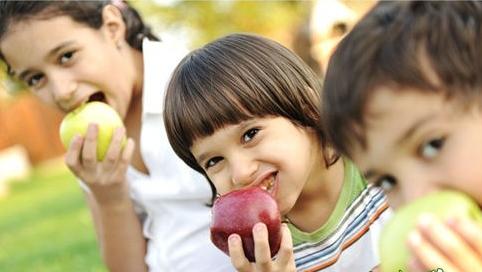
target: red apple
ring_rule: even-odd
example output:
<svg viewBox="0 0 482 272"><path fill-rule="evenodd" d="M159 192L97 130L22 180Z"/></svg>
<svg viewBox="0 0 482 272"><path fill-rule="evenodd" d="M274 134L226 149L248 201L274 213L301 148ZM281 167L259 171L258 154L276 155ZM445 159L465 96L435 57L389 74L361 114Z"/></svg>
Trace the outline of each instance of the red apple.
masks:
<svg viewBox="0 0 482 272"><path fill-rule="evenodd" d="M255 262L254 245L252 230L253 226L259 222L266 224L269 236L269 244L272 258L278 252L281 240L281 219L279 210L276 202L270 194L264 190L258 187L252 187L247 189L237 190L220 197L215 201L212 210L211 237L212 242L220 249L224 252L229 255L228 242L228 237L234 233L239 234L242 240L243 249L247 259L251 262Z"/></svg>

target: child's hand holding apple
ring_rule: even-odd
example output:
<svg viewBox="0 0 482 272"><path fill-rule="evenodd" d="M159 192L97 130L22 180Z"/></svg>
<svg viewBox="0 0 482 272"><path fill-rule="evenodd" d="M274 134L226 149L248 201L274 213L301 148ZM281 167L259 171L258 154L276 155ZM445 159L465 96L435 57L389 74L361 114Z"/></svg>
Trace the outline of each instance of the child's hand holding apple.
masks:
<svg viewBox="0 0 482 272"><path fill-rule="evenodd" d="M294 260L293 247L290 232L286 224L281 224L280 214L276 202L269 193L258 187L253 187L245 189L234 191L218 198L215 202L212 211L213 215L211 229L211 239L216 246L231 257L231 261L234 267L239 271L296 271ZM278 254L274 260L273 257Z"/></svg>
<svg viewBox="0 0 482 272"><path fill-rule="evenodd" d="M428 271L435 268L439 268L445 271L463 272L464 271L482 271L482 226L471 220L460 216L452 217L443 221L434 216L427 214L420 218L416 229L409 235L409 245L412 255L409 265L411 271Z"/></svg>
<svg viewBox="0 0 482 272"><path fill-rule="evenodd" d="M128 191L126 183L126 172L134 150L134 143L132 139L126 140L125 129L122 120L115 110L107 104L100 102L89 102L72 111L65 116L60 126L60 137L67 150L65 161L67 165L74 174L87 184L96 197L97 201L102 204L110 203L114 203L119 200L128 198Z"/></svg>
<svg viewBox="0 0 482 272"><path fill-rule="evenodd" d="M380 241L381 271L438 271L443 272L482 271L482 214L478 204L464 194L453 191L443 191L433 193L418 199L400 209L384 228Z"/></svg>

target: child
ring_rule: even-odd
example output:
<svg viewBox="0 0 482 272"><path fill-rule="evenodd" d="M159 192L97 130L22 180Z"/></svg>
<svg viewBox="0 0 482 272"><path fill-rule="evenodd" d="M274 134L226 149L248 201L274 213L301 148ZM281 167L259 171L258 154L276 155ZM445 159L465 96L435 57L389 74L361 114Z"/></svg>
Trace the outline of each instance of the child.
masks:
<svg viewBox="0 0 482 272"><path fill-rule="evenodd" d="M200 180L204 178L187 167L177 158L170 147L164 131L162 116L162 96L168 77L185 52L178 47L158 40L144 24L136 11L124 2L94 1L0 1L0 53L12 74L25 82L41 100L67 113L86 101L103 101L113 107L123 118L127 130L117 129L105 161L99 163L95 158L97 126L91 125L85 138L77 137L68 149L65 161L74 174L83 181L88 202L91 209L103 257L109 269L115 271L233 271L229 259L217 250L209 240L209 228L210 210L206 205L210 200L211 192L209 186ZM125 147L121 152L120 140L125 134L129 139ZM134 149L134 141L140 148Z"/></svg>
<svg viewBox="0 0 482 272"><path fill-rule="evenodd" d="M254 229L256 264L250 264L243 254L240 238L236 233L229 238L231 260L236 269L243 271L292 271L296 261L296 269L306 271L369 271L379 263L375 245L381 225L389 214L381 190L366 186L365 182L350 161L339 159L335 152L326 141L324 129L319 126L320 114L317 108L321 86L313 71L288 49L273 41L258 36L243 34L233 34L217 40L193 52L183 59L174 72L167 90L164 115L167 134L175 152L192 168L205 175L221 196L236 189L258 186L270 192L277 202L281 213L289 229L284 224L281 249L276 259L271 262L265 224L257 224Z"/></svg>
<svg viewBox="0 0 482 272"><path fill-rule="evenodd" d="M390 204L396 207L409 202L430 192L446 189L460 190L482 205L482 6L481 2L431 2L380 2L363 18L339 45L329 63L322 100L327 129L335 145L341 153L351 158L364 172L368 182L386 190ZM412 267L413 271L426 271L440 267L445 271L482 271L482 228L462 219L452 219L447 222L440 222L429 216L420 217L420 226L409 238L413 256Z"/></svg>

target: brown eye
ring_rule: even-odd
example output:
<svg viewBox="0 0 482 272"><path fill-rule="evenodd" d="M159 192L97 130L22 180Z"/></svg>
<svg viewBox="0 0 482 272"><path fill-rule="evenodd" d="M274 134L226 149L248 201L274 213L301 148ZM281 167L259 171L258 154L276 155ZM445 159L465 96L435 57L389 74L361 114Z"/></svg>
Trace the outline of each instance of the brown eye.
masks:
<svg viewBox="0 0 482 272"><path fill-rule="evenodd" d="M392 176L388 175L380 177L375 183L374 182L375 186L380 187L383 191L388 192L392 190L396 185L397 184L396 179Z"/></svg>
<svg viewBox="0 0 482 272"><path fill-rule="evenodd" d="M211 167L215 166L221 159L222 161L222 157L215 157L210 159L205 163L204 169L205 167L206 171L208 169Z"/></svg>
<svg viewBox="0 0 482 272"><path fill-rule="evenodd" d="M248 131L243 134L243 142L248 142L252 140L256 135L259 131L259 129L255 128L251 129L248 130Z"/></svg>
<svg viewBox="0 0 482 272"><path fill-rule="evenodd" d="M442 149L445 142L445 138L437 138L429 141L423 144L421 148L420 153L423 158L432 158L436 156L440 151Z"/></svg>
<svg viewBox="0 0 482 272"><path fill-rule="evenodd" d="M62 64L67 63L71 58L72 60L73 54L74 56L74 51L70 51L68 52L67 52L63 54L62 55L59 60L59 63Z"/></svg>
<svg viewBox="0 0 482 272"><path fill-rule="evenodd" d="M40 83L44 76L41 74L34 74L34 75L30 77L25 80L26 84L30 87L34 87L38 85Z"/></svg>

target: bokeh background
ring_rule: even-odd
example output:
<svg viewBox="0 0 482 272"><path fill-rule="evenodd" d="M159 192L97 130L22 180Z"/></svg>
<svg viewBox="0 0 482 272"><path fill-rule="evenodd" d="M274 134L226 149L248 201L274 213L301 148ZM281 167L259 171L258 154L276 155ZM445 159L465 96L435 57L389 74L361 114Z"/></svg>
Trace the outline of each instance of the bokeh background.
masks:
<svg viewBox="0 0 482 272"><path fill-rule="evenodd" d="M42 104L22 85L7 77L3 68L0 77L0 271L106 271L100 257L90 215L77 182L62 162L64 150L59 140L58 127L63 115L59 112ZM212 1L143 0L128 2L137 8L146 21L161 38L181 40L193 49L223 35L234 32L248 32L260 34L274 39L295 51L322 77L330 53L337 43L361 16L374 4L373 0L263 1L238 1L232 0Z"/></svg>

